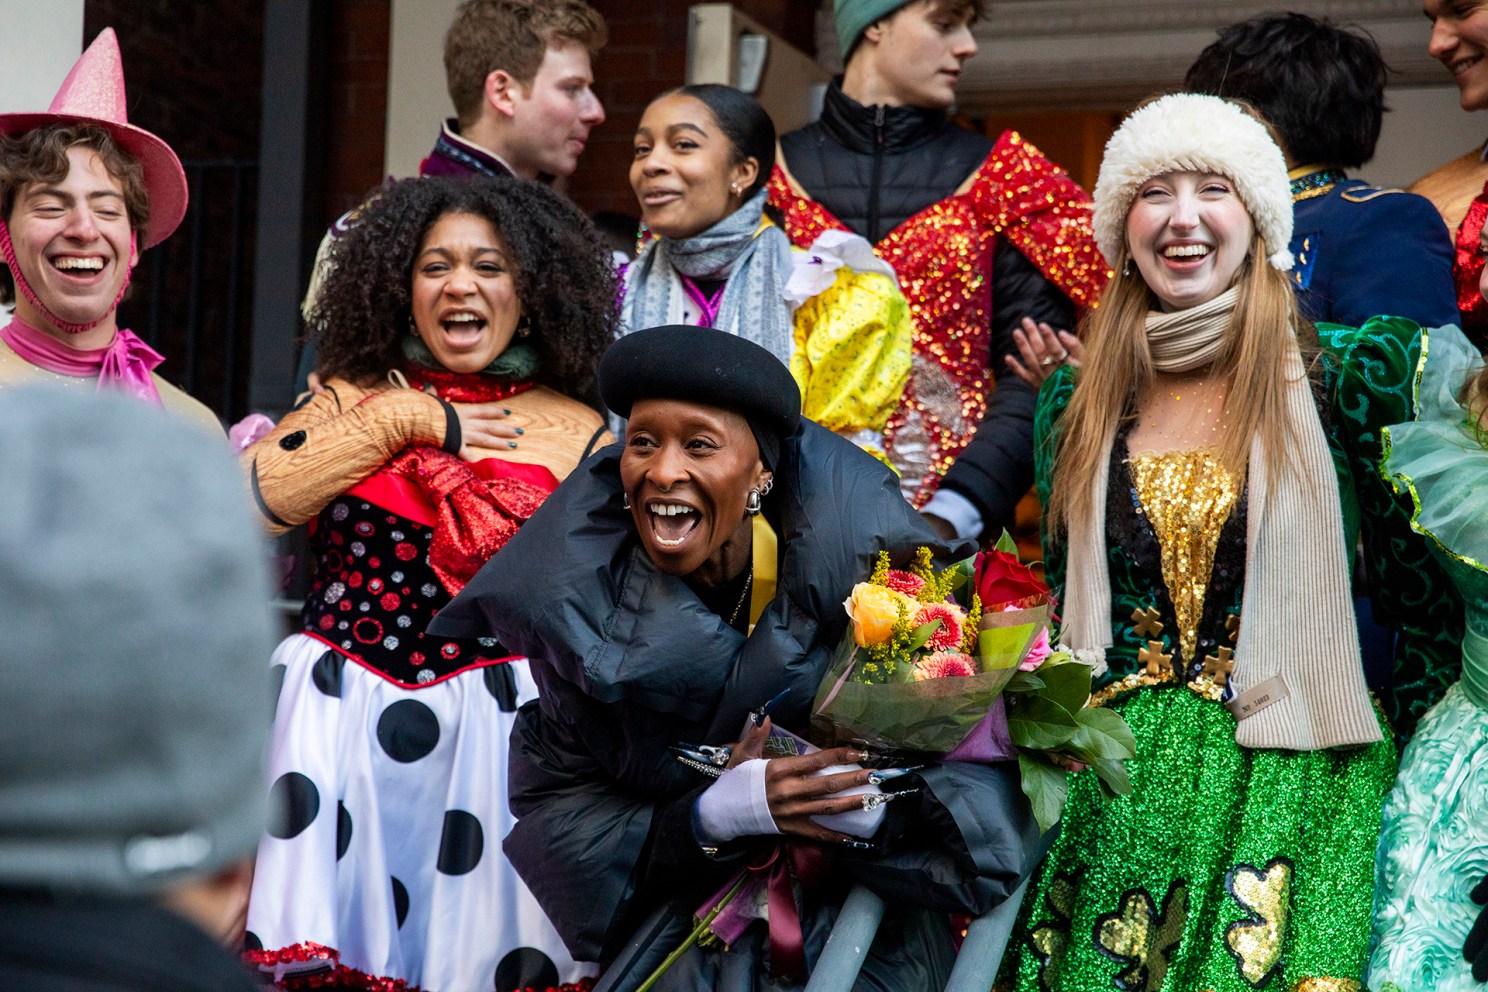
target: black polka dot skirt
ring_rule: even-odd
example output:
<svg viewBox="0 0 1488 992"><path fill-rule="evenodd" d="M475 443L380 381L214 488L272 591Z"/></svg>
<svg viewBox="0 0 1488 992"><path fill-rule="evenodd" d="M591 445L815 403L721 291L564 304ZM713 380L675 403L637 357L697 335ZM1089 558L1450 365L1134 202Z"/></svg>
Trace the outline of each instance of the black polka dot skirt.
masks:
<svg viewBox="0 0 1488 992"><path fill-rule="evenodd" d="M538 904L501 852L501 842L514 821L507 806L507 747L516 704L537 696L525 659L471 668L415 688L404 687L306 635L292 635L281 644L270 661L278 698L269 773L270 823L259 850L248 918L247 958L264 973L291 985L324 981L334 970L344 981L379 988L397 980L428 992L497 992L574 982L597 969L572 960Z"/></svg>

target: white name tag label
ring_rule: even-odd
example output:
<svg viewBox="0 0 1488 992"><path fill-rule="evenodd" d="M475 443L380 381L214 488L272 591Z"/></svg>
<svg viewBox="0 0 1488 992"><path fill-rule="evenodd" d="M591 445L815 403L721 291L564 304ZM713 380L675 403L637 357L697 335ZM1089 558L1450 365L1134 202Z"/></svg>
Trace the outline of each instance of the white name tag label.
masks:
<svg viewBox="0 0 1488 992"><path fill-rule="evenodd" d="M1240 694L1225 704L1238 722L1255 714L1289 697L1289 691L1282 676L1275 676Z"/></svg>

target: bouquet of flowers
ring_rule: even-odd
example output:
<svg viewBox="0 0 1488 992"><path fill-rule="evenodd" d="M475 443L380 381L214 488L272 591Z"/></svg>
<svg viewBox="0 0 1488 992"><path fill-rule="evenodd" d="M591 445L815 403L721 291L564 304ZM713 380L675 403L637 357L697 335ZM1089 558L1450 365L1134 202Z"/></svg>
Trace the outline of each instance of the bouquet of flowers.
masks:
<svg viewBox="0 0 1488 992"><path fill-rule="evenodd" d="M1131 786L1122 761L1134 755L1134 738L1122 718L1111 710L1085 707L1091 692L1092 669L1050 646L1049 625L1053 604L1049 589L1017 556L1013 542L1005 533L996 548L941 570L932 567L930 550L921 547L907 570L894 570L883 552L867 581L857 584L845 605L853 626L826 673L813 706L812 737L823 746L854 744L885 751L934 754L945 760L981 761L1018 760L1023 788L1041 828L1050 829L1062 813L1070 771L1091 767L1107 795L1128 794Z"/></svg>

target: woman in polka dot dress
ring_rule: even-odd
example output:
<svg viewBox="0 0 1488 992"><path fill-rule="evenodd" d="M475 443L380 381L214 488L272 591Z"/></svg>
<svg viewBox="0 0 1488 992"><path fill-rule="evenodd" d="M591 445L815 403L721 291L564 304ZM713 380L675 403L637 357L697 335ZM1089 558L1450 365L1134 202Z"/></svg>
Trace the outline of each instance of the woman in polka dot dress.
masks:
<svg viewBox="0 0 1488 992"><path fill-rule="evenodd" d="M557 986L591 971L573 961L499 849L508 827L505 744L518 704L536 693L526 665L495 641L427 637L425 626L597 442L610 440L595 407L594 368L613 331L614 281L607 258L578 210L536 183L422 179L388 185L336 248L316 309L324 390L310 397L244 455L259 508L273 534L306 523L316 568L300 632L285 639L271 660L278 697L269 779L275 815L260 848L248 922L247 958L284 985L459 992Z"/></svg>

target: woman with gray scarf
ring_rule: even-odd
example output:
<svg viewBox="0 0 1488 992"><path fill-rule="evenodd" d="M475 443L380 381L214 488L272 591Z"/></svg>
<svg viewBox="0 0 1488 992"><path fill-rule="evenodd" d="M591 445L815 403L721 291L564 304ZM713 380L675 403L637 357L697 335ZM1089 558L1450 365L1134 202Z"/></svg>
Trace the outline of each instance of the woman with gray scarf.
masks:
<svg viewBox="0 0 1488 992"><path fill-rule="evenodd" d="M636 131L630 177L650 239L625 274L622 331L679 323L716 328L759 344L789 366L803 394L803 415L869 448L878 449L882 426L898 404L910 370L912 331L908 308L891 269L862 238L843 232L826 233L806 252L797 251L766 211L766 184L774 163L776 139L770 116L752 98L731 87L705 83L663 93L648 106Z"/></svg>

